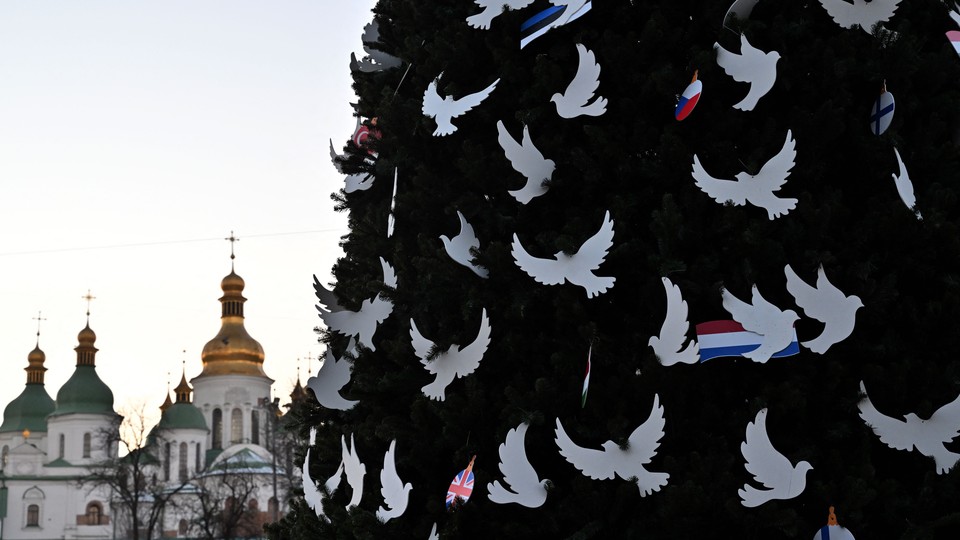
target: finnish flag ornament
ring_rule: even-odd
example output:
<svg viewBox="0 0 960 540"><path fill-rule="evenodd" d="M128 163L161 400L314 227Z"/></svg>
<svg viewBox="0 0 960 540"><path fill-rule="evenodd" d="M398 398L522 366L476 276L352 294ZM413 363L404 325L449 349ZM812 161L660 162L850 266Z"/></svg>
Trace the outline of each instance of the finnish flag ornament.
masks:
<svg viewBox="0 0 960 540"><path fill-rule="evenodd" d="M884 81L880 95L871 109L870 124L871 131L876 135L880 135L886 131L892 121L895 109L895 102L893 94L887 91L886 86Z"/></svg>

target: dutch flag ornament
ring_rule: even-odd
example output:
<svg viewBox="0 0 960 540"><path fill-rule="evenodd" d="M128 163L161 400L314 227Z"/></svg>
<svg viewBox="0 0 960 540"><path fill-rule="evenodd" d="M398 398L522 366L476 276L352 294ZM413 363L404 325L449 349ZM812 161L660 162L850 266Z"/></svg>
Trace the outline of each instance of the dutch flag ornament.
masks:
<svg viewBox="0 0 960 540"><path fill-rule="evenodd" d="M691 82L683 92L679 99L675 109L675 116L676 120L681 121L685 119L694 109L701 95L702 89L702 84L697 78L697 71L695 71Z"/></svg>
<svg viewBox="0 0 960 540"><path fill-rule="evenodd" d="M947 31L946 35L948 39L959 56L960 54L960 31Z"/></svg>

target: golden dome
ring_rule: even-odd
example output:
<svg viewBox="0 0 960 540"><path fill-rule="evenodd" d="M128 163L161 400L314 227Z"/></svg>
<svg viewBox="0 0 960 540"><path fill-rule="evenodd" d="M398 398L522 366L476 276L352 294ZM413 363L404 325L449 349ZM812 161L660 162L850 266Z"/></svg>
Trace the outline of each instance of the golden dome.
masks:
<svg viewBox="0 0 960 540"><path fill-rule="evenodd" d="M243 375L267 378L262 366L265 356L262 346L248 334L244 326L243 305L246 300L242 295L244 280L231 270L230 274L223 278L221 286L224 293L220 300L222 305L221 328L218 334L205 345L201 353L203 369L199 377L222 375Z"/></svg>
<svg viewBox="0 0 960 540"><path fill-rule="evenodd" d="M78 333L78 341L79 345L93 345L96 340L96 335L94 331L90 328L89 323Z"/></svg>
<svg viewBox="0 0 960 540"><path fill-rule="evenodd" d="M45 361L45 353L37 346L28 355L28 364L31 366L42 366Z"/></svg>

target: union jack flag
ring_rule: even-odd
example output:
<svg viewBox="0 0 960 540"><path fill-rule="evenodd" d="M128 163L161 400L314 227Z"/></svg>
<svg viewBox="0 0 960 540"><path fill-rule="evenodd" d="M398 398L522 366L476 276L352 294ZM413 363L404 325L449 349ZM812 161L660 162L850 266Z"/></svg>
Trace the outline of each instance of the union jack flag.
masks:
<svg viewBox="0 0 960 540"><path fill-rule="evenodd" d="M467 502L472 493L474 486L474 475L472 471L472 460L470 466L457 474L450 485L446 497L446 506L448 509L453 506Z"/></svg>

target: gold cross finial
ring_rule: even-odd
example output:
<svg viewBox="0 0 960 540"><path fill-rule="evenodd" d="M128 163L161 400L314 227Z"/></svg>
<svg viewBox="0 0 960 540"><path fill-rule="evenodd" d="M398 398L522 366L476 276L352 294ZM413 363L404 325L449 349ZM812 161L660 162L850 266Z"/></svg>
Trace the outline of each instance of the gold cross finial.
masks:
<svg viewBox="0 0 960 540"><path fill-rule="evenodd" d="M42 318L41 315L42 312L38 310L38 315L36 318L32 318L38 322L37 327L37 346L39 346L40 327L41 321L47 320L46 318Z"/></svg>
<svg viewBox="0 0 960 540"><path fill-rule="evenodd" d="M87 311L86 309L87 322L89 325L90 308L91 301L97 298L93 296L92 296L90 291L88 288L87 294L81 298L85 299L87 302Z"/></svg>
<svg viewBox="0 0 960 540"><path fill-rule="evenodd" d="M230 236L224 239L230 241L231 253L230 257L231 261L231 269L233 269L233 260L235 259L234 246L235 242L238 242L240 239L235 236L233 231L231 229Z"/></svg>

